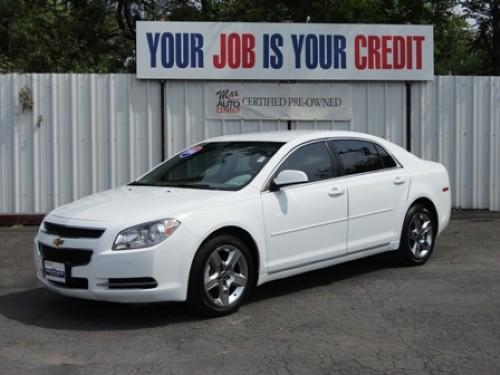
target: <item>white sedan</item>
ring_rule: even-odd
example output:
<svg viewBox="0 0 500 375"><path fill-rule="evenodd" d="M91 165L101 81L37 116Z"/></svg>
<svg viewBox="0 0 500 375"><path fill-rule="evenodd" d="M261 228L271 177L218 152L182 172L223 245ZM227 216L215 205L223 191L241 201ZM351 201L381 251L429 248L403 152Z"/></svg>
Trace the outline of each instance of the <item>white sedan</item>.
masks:
<svg viewBox="0 0 500 375"><path fill-rule="evenodd" d="M422 160L398 146L378 137L352 132L329 131L325 132L277 132L225 136L209 139L187 148L128 185L89 196L56 209L45 218L35 239L34 254L38 278L46 287L64 295L81 298L121 302L188 301L191 306L205 314L215 316L234 312L254 287L270 281L387 251L393 251L405 264L416 265L425 263L432 254L437 235L449 224L451 202L448 173L441 164Z"/></svg>

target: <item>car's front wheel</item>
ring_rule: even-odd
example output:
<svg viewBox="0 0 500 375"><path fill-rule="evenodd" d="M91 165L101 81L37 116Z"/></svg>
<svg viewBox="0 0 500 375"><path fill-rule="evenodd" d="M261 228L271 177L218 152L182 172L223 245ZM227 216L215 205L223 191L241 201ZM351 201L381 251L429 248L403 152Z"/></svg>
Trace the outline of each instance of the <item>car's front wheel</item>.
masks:
<svg viewBox="0 0 500 375"><path fill-rule="evenodd" d="M231 235L219 235L208 240L199 249L193 261L190 277L188 303L198 312L208 316L219 316L229 314L237 310L253 285L253 264L250 252L247 245L238 238Z"/></svg>
<svg viewBox="0 0 500 375"><path fill-rule="evenodd" d="M419 265L423 264L429 259L433 252L437 225L435 217L428 208L421 204L414 204L408 211L405 218L402 231L400 246L398 253L401 260L404 264L411 265Z"/></svg>

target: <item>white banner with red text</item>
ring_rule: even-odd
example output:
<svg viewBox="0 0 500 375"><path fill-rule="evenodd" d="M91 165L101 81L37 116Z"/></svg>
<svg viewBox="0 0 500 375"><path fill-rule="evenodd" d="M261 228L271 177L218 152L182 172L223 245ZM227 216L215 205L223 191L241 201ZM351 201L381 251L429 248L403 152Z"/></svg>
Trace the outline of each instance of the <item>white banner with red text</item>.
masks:
<svg viewBox="0 0 500 375"><path fill-rule="evenodd" d="M263 23L165 22L142 21L137 23L136 41L137 77L145 79L264 80L432 80L434 71L433 60L433 27L420 25L325 24Z"/></svg>
<svg viewBox="0 0 500 375"><path fill-rule="evenodd" d="M350 85L335 83L319 83L315 84L303 83L290 84L270 83L213 83L205 84L205 113L207 119L252 119L259 120L272 119L295 120L352 120L352 89Z"/></svg>

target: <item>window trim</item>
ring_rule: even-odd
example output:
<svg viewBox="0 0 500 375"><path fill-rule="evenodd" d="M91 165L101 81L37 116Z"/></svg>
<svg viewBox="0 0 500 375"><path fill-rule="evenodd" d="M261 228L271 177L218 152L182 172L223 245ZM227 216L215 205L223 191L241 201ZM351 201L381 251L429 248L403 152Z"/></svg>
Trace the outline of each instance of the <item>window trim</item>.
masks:
<svg viewBox="0 0 500 375"><path fill-rule="evenodd" d="M276 165L269 174L261 188L261 193L271 193L269 186L272 178L277 170L290 154L301 147L312 143L325 142L331 158L332 158L332 163L336 163L337 169L336 171L337 175L331 178L317 181L291 185L290 185L285 188L297 188L312 184L324 183L325 182L337 179L356 177L362 175L384 172L399 169L403 169L404 165L398 160L392 152L378 142L363 138L357 137L324 137L306 141L294 147L285 154ZM389 156L391 156L396 163L396 167L385 168L354 174L347 175L344 173L343 166L335 149L330 146L329 141L339 141L341 140L353 140L369 142L379 146L387 152Z"/></svg>

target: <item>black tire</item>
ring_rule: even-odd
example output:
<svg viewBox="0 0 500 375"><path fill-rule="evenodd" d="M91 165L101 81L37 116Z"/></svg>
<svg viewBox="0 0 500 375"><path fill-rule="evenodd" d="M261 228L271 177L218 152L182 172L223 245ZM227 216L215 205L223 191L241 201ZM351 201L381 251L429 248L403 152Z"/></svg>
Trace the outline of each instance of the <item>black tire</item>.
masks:
<svg viewBox="0 0 500 375"><path fill-rule="evenodd" d="M422 265L430 258L433 252L434 248L437 229L437 223L436 218L432 212L425 206L421 204L416 204L411 206L407 213L403 224L400 245L399 249L397 253L399 259L402 264L411 266ZM422 229L418 231L419 222L426 222L431 221L425 227L426 232Z"/></svg>
<svg viewBox="0 0 500 375"><path fill-rule="evenodd" d="M254 266L251 253L246 243L237 237L226 234L221 234L209 239L202 244L195 256L192 265L190 275L187 301L190 307L196 312L207 317L215 317L230 314L238 310L245 298L249 295L254 284ZM221 268L220 272L212 268L212 265L217 256L211 257L216 251L222 261L227 262L227 260L234 249L238 249L240 258L239 262L235 267L232 272ZM231 288L225 286L233 282L233 274L242 275L246 272L246 285L243 287L236 285L232 285L235 289L231 291ZM216 278L218 283L211 291L206 291L205 284L205 280L206 274L213 277L219 274ZM224 260L225 248L232 250L227 252L228 258ZM218 292L222 298L216 298ZM234 302L230 302L229 298L234 298ZM238 290L238 294L235 293L237 288L243 288ZM210 275L210 271L215 271L211 274ZM230 266L226 266L228 270Z"/></svg>

